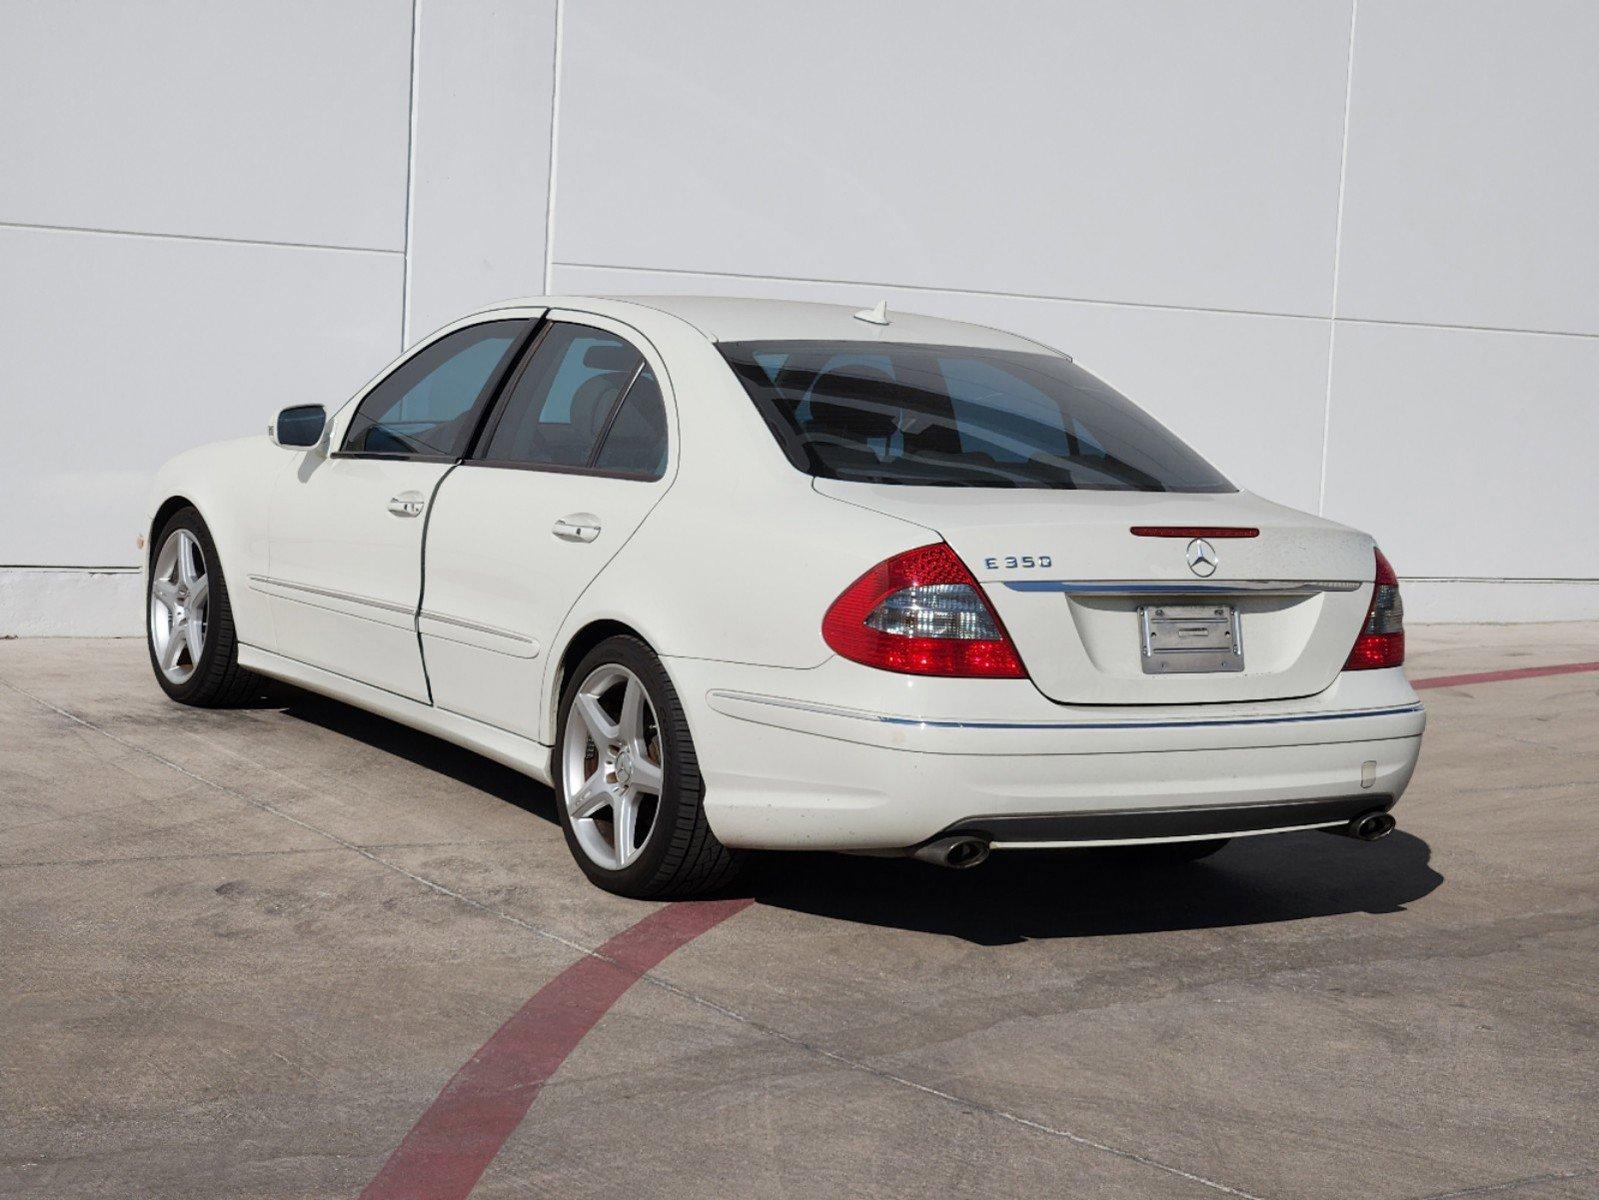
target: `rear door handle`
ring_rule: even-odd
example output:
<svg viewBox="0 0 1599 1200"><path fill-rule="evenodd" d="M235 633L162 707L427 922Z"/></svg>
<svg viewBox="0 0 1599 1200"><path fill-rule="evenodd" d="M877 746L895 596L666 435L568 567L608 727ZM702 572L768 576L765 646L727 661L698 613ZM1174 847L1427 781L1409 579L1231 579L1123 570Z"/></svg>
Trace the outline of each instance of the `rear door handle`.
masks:
<svg viewBox="0 0 1599 1200"><path fill-rule="evenodd" d="M564 540L578 542L593 542L599 536L601 529L599 518L592 513L576 513L557 519L552 528L553 535Z"/></svg>
<svg viewBox="0 0 1599 1200"><path fill-rule="evenodd" d="M425 505L425 499L421 492L412 490L400 493L390 499L387 506L391 514L402 517L415 517L421 514Z"/></svg>

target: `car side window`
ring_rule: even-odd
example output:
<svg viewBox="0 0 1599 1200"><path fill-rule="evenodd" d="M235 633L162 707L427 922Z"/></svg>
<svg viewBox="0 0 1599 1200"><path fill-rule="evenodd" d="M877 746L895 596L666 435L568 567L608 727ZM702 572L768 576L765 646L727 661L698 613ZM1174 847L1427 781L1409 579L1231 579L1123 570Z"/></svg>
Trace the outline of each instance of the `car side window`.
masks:
<svg viewBox="0 0 1599 1200"><path fill-rule="evenodd" d="M646 365L630 386L606 434L594 462L596 467L606 471L638 476L652 480L659 479L664 475L668 452L666 416L661 392L653 371Z"/></svg>
<svg viewBox="0 0 1599 1200"><path fill-rule="evenodd" d="M472 325L441 338L409 358L372 389L362 401L349 426L341 449L347 453L453 458L463 454L494 374L527 324L521 320L501 320Z"/></svg>
<svg viewBox="0 0 1599 1200"><path fill-rule="evenodd" d="M643 364L642 354L620 337L594 328L570 323L553 323L547 328L507 394L491 434L480 455L487 462L572 469L591 467L619 402Z"/></svg>

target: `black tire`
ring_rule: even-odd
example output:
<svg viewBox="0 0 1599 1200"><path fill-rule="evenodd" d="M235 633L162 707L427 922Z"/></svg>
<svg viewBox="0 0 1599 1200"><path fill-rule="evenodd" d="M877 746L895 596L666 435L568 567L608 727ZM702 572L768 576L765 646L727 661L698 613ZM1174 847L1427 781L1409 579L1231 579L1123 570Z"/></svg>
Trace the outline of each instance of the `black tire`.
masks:
<svg viewBox="0 0 1599 1200"><path fill-rule="evenodd" d="M660 660L645 643L634 637L621 635L606 639L581 659L563 684L552 767L559 819L573 857L592 883L612 893L636 899L683 899L715 892L735 881L748 856L721 845L712 831L702 810L703 786L694 745L680 700ZM623 666L643 684L654 712L663 761L662 789L639 856L620 869L611 869L595 862L581 846L568 810L565 749L574 696L582 682L598 669L608 665Z"/></svg>
<svg viewBox="0 0 1599 1200"><path fill-rule="evenodd" d="M176 510L156 532L149 549L150 558L145 599L147 648L155 678L166 694L176 702L192 706L220 708L236 706L259 695L265 687L264 678L238 665L238 646L229 597L219 555L205 523L193 506ZM166 540L178 529L188 530L197 540L204 562L204 572L210 588L204 623L204 645L199 659L188 678L178 683L164 673L158 660L150 613L156 576L154 568Z"/></svg>

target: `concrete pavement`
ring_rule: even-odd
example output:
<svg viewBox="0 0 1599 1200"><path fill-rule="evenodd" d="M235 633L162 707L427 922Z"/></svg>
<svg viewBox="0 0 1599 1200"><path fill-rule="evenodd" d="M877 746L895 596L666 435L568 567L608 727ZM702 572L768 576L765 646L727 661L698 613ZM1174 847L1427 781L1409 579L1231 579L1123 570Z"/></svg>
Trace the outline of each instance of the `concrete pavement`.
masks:
<svg viewBox="0 0 1599 1200"><path fill-rule="evenodd" d="M472 1196L750 1196L1437 1197L1486 1193L1521 1200L1599 1195L1599 672L1426 691L1432 723L1396 835L1371 847L1317 833L1242 841L1194 867L1150 872L1117 855L1004 856L959 875L910 862L795 855L768 859L741 892L756 902L687 943L622 995L540 1090L473 1190ZM356 1197L454 1075L525 1001L653 909L592 890L567 856L546 790L462 750L288 688L253 709L209 713L171 705L153 684L139 641L0 641L0 1196ZM1414 678L1599 658L1599 624L1413 629L1409 670Z"/></svg>

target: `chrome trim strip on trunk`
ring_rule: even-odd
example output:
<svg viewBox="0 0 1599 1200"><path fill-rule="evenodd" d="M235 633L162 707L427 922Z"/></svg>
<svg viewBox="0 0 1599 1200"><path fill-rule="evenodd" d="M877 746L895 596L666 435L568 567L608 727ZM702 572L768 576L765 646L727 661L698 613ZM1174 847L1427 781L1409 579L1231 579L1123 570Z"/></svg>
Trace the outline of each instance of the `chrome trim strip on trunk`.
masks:
<svg viewBox="0 0 1599 1200"><path fill-rule="evenodd" d="M1422 705L1416 704L1376 709L1309 714L1172 721L1121 721L1066 723L1032 722L1016 723L994 722L966 722L882 716L877 718L880 722L897 725L923 726L932 728L991 729L1059 729L1087 730L1124 729L1209 728L1308 723L1402 715L1422 712Z"/></svg>
<svg viewBox="0 0 1599 1200"><path fill-rule="evenodd" d="M890 725L945 729L1010 730L1075 730L1080 731L1208 728L1307 723L1406 715L1424 712L1420 702L1376 708L1315 713L1165 720L1114 720L1059 722L970 721L899 716L874 713L826 704L722 690L708 692L708 699L728 700Z"/></svg>
<svg viewBox="0 0 1599 1200"><path fill-rule="evenodd" d="M1262 580L1170 582L1166 581L1079 581L1029 580L1000 580L1007 589L1020 592L1056 592L1073 595L1119 596L1170 595L1310 595L1325 592L1352 592L1363 586L1363 581L1329 580L1296 581Z"/></svg>

